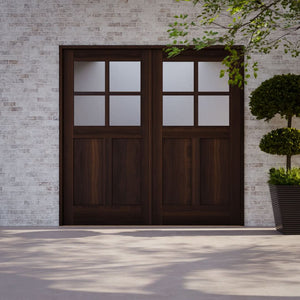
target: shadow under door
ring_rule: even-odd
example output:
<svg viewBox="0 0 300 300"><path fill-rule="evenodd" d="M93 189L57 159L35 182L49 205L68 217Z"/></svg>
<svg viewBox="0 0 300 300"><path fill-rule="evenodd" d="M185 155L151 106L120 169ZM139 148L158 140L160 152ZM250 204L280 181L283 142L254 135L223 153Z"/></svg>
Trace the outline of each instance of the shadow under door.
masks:
<svg viewBox="0 0 300 300"><path fill-rule="evenodd" d="M171 59L166 58L161 47L61 47L61 225L138 225L157 224L190 225L243 225L243 92L236 87L228 86L228 78L218 78L222 66L221 61L227 54L222 48L214 48L197 52L188 50L178 57Z"/></svg>

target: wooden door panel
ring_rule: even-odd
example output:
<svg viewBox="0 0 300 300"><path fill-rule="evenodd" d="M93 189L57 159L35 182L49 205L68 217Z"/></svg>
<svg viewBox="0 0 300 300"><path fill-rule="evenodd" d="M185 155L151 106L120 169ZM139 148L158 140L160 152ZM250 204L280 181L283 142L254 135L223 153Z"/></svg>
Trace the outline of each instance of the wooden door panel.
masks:
<svg viewBox="0 0 300 300"><path fill-rule="evenodd" d="M191 139L164 139L163 144L163 205L171 205L190 206L192 201L192 150Z"/></svg>
<svg viewBox="0 0 300 300"><path fill-rule="evenodd" d="M104 164L103 139L76 139L74 142L74 205L86 206L97 205L102 205L104 202L104 183L103 185L104 179L103 173L104 169L103 162Z"/></svg>
<svg viewBox="0 0 300 300"><path fill-rule="evenodd" d="M70 225L122 225L156 224L181 225L243 225L243 91L234 86L221 92L217 89L208 91L199 89L199 62L219 62L227 55L225 49L217 48L200 51L187 50L181 55L170 59L165 56L162 47L111 47L73 48L62 49L61 80L61 162L61 179L63 190L61 194L61 224ZM100 61L105 63L105 91L74 91L74 63L79 61ZM114 91L110 90L111 61L140 61L141 87L139 91ZM74 126L74 100L75 96L101 96L105 103L105 122L103 126L90 124ZM164 91L164 62L193 62L193 90L189 91ZM111 99L121 96L140 97L140 125L111 126L112 106ZM174 97L176 103L185 96L193 100L193 120L187 125L179 122L172 126L163 126L164 114L164 96ZM229 123L225 125L217 125L199 124L200 108L207 109L208 113L214 113L211 103L205 102L208 106L200 106L199 98L204 96L225 96L229 103Z"/></svg>
<svg viewBox="0 0 300 300"><path fill-rule="evenodd" d="M208 211L204 209L200 210L196 209L192 210L181 212L168 211L164 213L163 218L163 224L168 225L219 225L230 224L230 213L227 211Z"/></svg>
<svg viewBox="0 0 300 300"><path fill-rule="evenodd" d="M112 193L113 205L138 205L142 203L142 196L141 192L142 184L142 141L139 139L113 139L112 146Z"/></svg>
<svg viewBox="0 0 300 300"><path fill-rule="evenodd" d="M202 205L225 205L229 203L230 176L229 169L230 156L229 141L225 139L200 139L200 170L199 168L200 175L200 199Z"/></svg>
<svg viewBox="0 0 300 300"><path fill-rule="evenodd" d="M76 206L78 207L74 207L74 222L73 220L74 225L128 225L147 224L144 219L142 213L141 207L137 206L123 207L118 207L118 210L114 207L82 207Z"/></svg>

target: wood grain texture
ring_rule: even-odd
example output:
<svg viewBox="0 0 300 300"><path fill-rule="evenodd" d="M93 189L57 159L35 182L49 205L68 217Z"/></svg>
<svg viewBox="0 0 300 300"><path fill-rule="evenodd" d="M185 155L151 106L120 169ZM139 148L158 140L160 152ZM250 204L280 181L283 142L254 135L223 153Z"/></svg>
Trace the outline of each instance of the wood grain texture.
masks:
<svg viewBox="0 0 300 300"><path fill-rule="evenodd" d="M113 205L118 205L141 204L142 194L141 195L142 172L141 165L142 161L141 150L141 140L135 139L114 139L112 143L112 193Z"/></svg>
<svg viewBox="0 0 300 300"><path fill-rule="evenodd" d="M93 139L80 139L74 141L74 205L86 206L95 205L99 205L104 203L104 183L104 170L103 163L104 159L103 144L103 140Z"/></svg>
<svg viewBox="0 0 300 300"><path fill-rule="evenodd" d="M192 199L192 144L190 139L164 139L163 144L163 205L176 205L187 206L191 205Z"/></svg>
<svg viewBox="0 0 300 300"><path fill-rule="evenodd" d="M63 186L63 191L61 194L63 198L63 206L62 210L63 218L63 225L69 225L73 224L73 154L73 135L74 113L73 115L74 108L73 97L74 83L73 50L67 50L62 53L63 59L63 68L62 72L63 80L62 102L60 115L63 115L61 127L62 125L63 143L62 149L63 153L62 156L62 160L61 166L63 166L62 174Z"/></svg>
<svg viewBox="0 0 300 300"><path fill-rule="evenodd" d="M202 205L223 205L229 203L229 195L230 187L233 183L230 182L229 163L230 163L229 148L229 144L228 140L222 139L201 139L200 144L200 170L199 168L200 176L200 199Z"/></svg>
<svg viewBox="0 0 300 300"><path fill-rule="evenodd" d="M119 225L136 225L147 224L143 218L142 215L141 207L137 206L134 206L122 206L117 209L113 207L74 207L74 225L112 225L110 224Z"/></svg>
<svg viewBox="0 0 300 300"><path fill-rule="evenodd" d="M162 55L163 55L161 50L152 50L152 64L151 68L152 72L151 74L152 82L152 111L151 109L152 117L152 163L153 167L152 170L152 204L152 208L151 212L152 218L152 224L162 224L162 199L163 195L162 188L162 169L163 165L162 158Z"/></svg>

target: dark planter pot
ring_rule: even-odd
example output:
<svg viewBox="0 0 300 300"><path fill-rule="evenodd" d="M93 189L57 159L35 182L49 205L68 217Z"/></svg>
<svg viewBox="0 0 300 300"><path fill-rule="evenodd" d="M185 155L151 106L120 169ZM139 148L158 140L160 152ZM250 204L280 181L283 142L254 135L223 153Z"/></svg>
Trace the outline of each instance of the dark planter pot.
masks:
<svg viewBox="0 0 300 300"><path fill-rule="evenodd" d="M300 234L300 186L282 185L275 185L269 184L273 209L276 228L278 231L284 234Z"/></svg>

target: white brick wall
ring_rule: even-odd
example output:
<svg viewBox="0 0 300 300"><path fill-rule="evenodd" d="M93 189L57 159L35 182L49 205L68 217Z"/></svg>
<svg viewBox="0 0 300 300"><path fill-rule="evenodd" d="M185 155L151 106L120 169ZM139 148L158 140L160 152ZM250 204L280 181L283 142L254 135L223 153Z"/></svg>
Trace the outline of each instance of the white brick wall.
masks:
<svg viewBox="0 0 300 300"><path fill-rule="evenodd" d="M193 12L192 6L175 3L171 0L25 0L1 0L0 5L0 28L1 32L0 55L0 225L58 225L59 205L59 45L117 45L144 44L155 45L168 43L167 26L172 21L172 16L178 13L181 6L188 14ZM262 121L257 121L249 114L248 103L249 94L259 83L275 74L299 72L300 68L299 60L288 58L278 51L271 55L254 58L261 62L258 80L250 80L245 92L245 222L247 226L260 225L273 225L273 219L266 181L268 168L283 163L283 159L262 153L257 146L262 133L285 123L278 119L267 124ZM299 157L296 163L300 163Z"/></svg>

